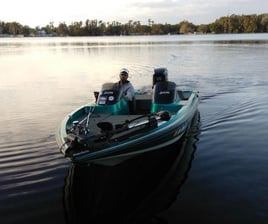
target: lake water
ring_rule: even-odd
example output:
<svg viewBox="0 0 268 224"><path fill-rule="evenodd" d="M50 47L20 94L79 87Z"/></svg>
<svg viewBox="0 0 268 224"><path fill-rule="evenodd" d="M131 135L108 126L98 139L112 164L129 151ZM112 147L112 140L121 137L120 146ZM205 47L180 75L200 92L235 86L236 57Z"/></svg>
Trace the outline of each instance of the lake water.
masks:
<svg viewBox="0 0 268 224"><path fill-rule="evenodd" d="M238 224L253 223L268 223L268 122L268 34L244 34L240 35L210 35L105 37L49 38L0 38L0 99L1 103L0 136L0 224L45 223L82 223L82 218L91 223L101 223L113 220L118 223L234 223ZM199 107L200 118L187 137L165 152L150 153L114 167L95 165L84 167L74 166L61 155L55 140L56 129L64 116L81 105L93 100L93 91L99 90L103 82L117 81L119 70L123 67L130 69L130 79L136 88L151 88L153 69L157 67L167 67L169 72L169 80L175 81L182 89L192 89L200 92L201 100Z"/></svg>

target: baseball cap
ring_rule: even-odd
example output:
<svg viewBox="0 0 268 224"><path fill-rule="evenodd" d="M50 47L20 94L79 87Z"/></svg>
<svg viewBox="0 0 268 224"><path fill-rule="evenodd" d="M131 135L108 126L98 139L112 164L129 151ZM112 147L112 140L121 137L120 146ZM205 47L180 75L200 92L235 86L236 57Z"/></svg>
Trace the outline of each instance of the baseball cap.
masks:
<svg viewBox="0 0 268 224"><path fill-rule="evenodd" d="M120 73L124 73L129 74L129 73L128 69L124 68L123 67L120 71Z"/></svg>

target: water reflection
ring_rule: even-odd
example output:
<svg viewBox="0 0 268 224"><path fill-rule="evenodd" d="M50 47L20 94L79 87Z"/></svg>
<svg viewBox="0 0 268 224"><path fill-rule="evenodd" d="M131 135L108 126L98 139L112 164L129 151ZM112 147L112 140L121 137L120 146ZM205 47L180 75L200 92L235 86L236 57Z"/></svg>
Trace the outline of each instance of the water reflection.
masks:
<svg viewBox="0 0 268 224"><path fill-rule="evenodd" d="M91 164L87 167L75 166L71 166L67 177L64 192L64 206L67 223L105 223L109 222L124 223L165 223L167 221L157 218L157 214L166 209L176 200L180 188L186 179L191 166L198 139L199 129L199 112L198 112L189 131L183 139L169 147L133 158L115 166L109 167L95 164Z"/></svg>

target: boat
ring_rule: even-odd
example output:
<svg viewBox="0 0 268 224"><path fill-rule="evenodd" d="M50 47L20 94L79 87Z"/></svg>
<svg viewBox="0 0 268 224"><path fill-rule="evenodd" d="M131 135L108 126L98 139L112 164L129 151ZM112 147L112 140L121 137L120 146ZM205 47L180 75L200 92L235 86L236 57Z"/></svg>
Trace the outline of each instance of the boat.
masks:
<svg viewBox="0 0 268 224"><path fill-rule="evenodd" d="M191 125L192 120L198 109L200 99L198 91L190 90L182 90L173 82L168 80L168 72L167 68L155 68L152 77L152 87L151 91L136 91L133 101L128 101L124 98L122 93L114 83L104 83L100 91L94 92L95 98L95 102L89 103L81 106L66 116L60 124L56 134L56 139L61 153L73 163L83 165L93 163L110 164L114 164L137 155L155 150L159 150L178 141L187 131Z"/></svg>
<svg viewBox="0 0 268 224"><path fill-rule="evenodd" d="M191 126L186 136L184 136L178 141L164 148L146 153L140 154L112 167L96 164L90 164L90 166L83 166L72 164L69 168L65 180L63 195L64 210L67 223L153 223L170 223L171 219L170 210L180 195L180 190L187 179L194 161L194 156L199 139L200 129L200 117L198 111L194 118ZM154 220L161 218L161 222Z"/></svg>

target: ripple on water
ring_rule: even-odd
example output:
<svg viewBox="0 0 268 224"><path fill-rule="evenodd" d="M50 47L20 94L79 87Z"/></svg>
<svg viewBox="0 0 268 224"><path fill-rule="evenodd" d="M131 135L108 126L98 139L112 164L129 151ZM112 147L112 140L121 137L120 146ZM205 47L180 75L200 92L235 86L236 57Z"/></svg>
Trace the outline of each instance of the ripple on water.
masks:
<svg viewBox="0 0 268 224"><path fill-rule="evenodd" d="M26 203L30 205L32 201L32 196L38 203L42 204L42 201L46 200L47 192L59 191L64 184L64 179L68 165L67 161L62 157L57 149L57 146L53 136L46 139L39 139L21 142L15 142L8 144L1 144L0 147L1 154L0 155L0 167L1 171L0 176L1 183L0 188L1 189L0 204L1 209L8 211L14 209L22 209ZM16 200L16 206L14 206L13 200ZM39 195L36 199L34 195Z"/></svg>

